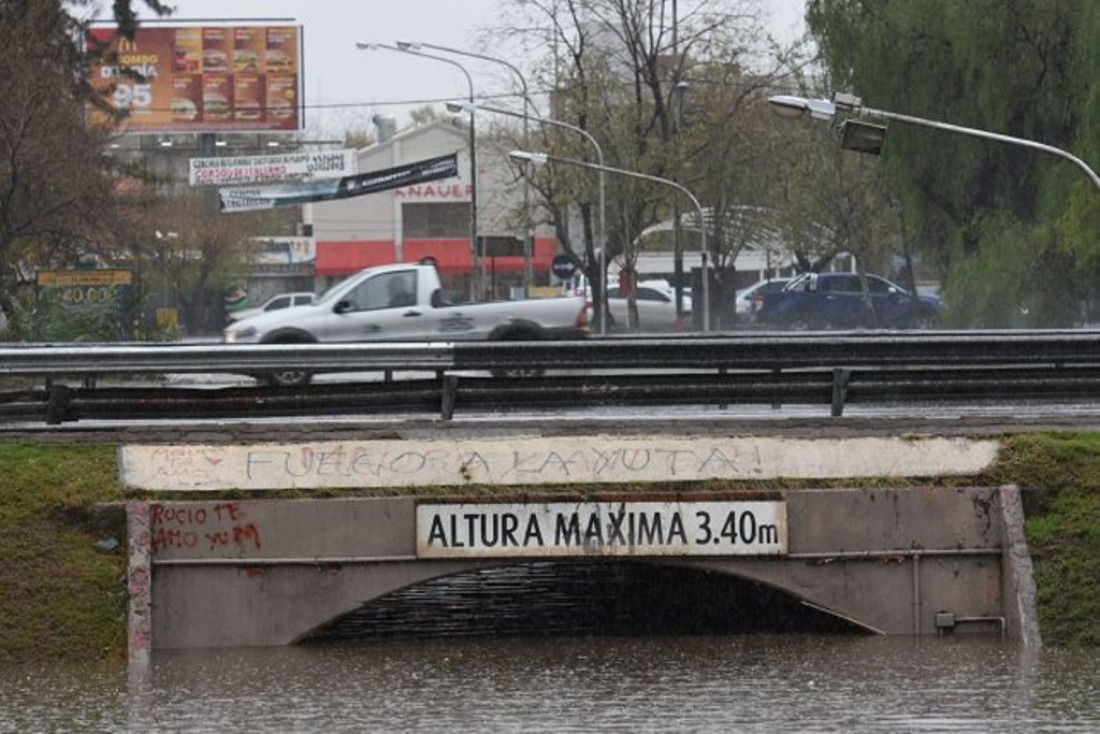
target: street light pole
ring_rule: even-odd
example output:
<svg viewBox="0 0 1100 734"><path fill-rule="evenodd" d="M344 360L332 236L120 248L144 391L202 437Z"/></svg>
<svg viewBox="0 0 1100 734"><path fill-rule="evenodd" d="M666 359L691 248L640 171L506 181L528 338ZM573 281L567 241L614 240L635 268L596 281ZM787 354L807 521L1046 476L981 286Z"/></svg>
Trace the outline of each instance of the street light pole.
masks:
<svg viewBox="0 0 1100 734"><path fill-rule="evenodd" d="M805 113L817 119L833 120L839 110L854 114L939 130L945 132L980 138L1024 147L1057 156L1071 162L1084 172L1096 188L1100 189L1100 176L1081 159L1062 149L1027 139L886 111L863 107L859 98L838 94L833 101L782 95L768 98L779 114L799 116Z"/></svg>
<svg viewBox="0 0 1100 734"><path fill-rule="evenodd" d="M533 119L528 85L524 75L518 67L504 59L431 43L397 41L398 48L416 49L421 47L481 60L502 65L509 69L520 80L524 104L524 147L530 147L528 119ZM525 179L523 190L524 230L524 243L523 247L524 259L524 287L525 297L529 295L532 278L532 250L533 224L530 212L530 183Z"/></svg>
<svg viewBox="0 0 1100 734"><path fill-rule="evenodd" d="M640 179L671 186L687 196L695 207L699 216L704 268L703 275L703 318L702 331L709 331L709 302L708 269L706 264L707 242L706 226L703 207L691 191L674 181L643 173L594 164L584 161L559 157L547 154L524 151L512 151L507 154L515 160L524 161L539 164L550 162L577 166Z"/></svg>
<svg viewBox="0 0 1100 734"><path fill-rule="evenodd" d="M604 173L605 169L602 148L594 137L587 131L580 127L558 120L518 114L510 110L477 104L473 105L474 111L482 111L516 117L524 117L525 123L529 119L539 123L562 128L575 132L585 137L595 150L598 164L598 184L599 230L597 238L600 247L599 256L599 283L598 287L600 311L598 328L600 334L607 334L607 306L606 285L607 281L606 258L606 205Z"/></svg>
<svg viewBox="0 0 1100 734"><path fill-rule="evenodd" d="M479 257L477 240L478 226L477 215L478 183L477 179L475 113L471 110L469 129L470 175L471 180L470 211L471 267L471 277L470 290L471 300L477 300L479 286L484 279L479 267L484 262ZM458 68L466 78L469 91L469 104L474 105L474 88L471 75L463 65L449 58L423 53L412 49L385 44L357 42L356 46L361 50L383 49L422 57L442 62Z"/></svg>

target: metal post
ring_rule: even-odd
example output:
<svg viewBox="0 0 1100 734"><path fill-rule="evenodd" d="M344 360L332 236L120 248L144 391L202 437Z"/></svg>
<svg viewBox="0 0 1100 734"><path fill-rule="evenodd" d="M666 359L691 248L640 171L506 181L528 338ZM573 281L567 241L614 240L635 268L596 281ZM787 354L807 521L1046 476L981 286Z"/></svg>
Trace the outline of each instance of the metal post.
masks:
<svg viewBox="0 0 1100 734"><path fill-rule="evenodd" d="M476 145L475 112L470 110L470 132L469 139L471 190L470 234L472 255L470 292L471 300L477 300L478 287L484 280L484 274L479 266L483 266L482 260L479 256L477 237L478 230L477 213L477 195L478 189L476 159ZM363 50L385 49L436 60L458 68L466 78L469 90L469 105L474 106L474 87L471 75L463 65L449 58L421 52L412 48L411 44L395 45L357 42L356 46Z"/></svg>
<svg viewBox="0 0 1100 734"><path fill-rule="evenodd" d="M673 208L674 290L676 319L678 325L683 322L683 252L679 203L674 201ZM674 116L674 132L678 135L682 122L682 108L683 94L680 86L679 73L680 66L678 55L678 12L676 0L672 2L672 38L673 56L676 61L676 69L674 77L675 86L674 90L677 100Z"/></svg>
<svg viewBox="0 0 1100 734"><path fill-rule="evenodd" d="M471 188L470 197L470 228L472 259L471 274L471 290L475 292L471 300L479 300L476 290L484 288L483 256L478 241L477 211L478 207L478 190L476 156L476 146L475 113L470 112L469 144ZM471 80L470 93L470 103L473 104L473 89ZM473 276L475 271L479 274L475 281Z"/></svg>
<svg viewBox="0 0 1100 734"><path fill-rule="evenodd" d="M691 191L674 181L643 173L594 164L584 161L558 157L543 153L533 153L525 151L513 151L508 154L514 159L535 162L553 162L583 167L650 181L670 186L685 194L691 200L699 215L701 227L701 242L703 253L703 266L706 271L707 235L703 207ZM704 279L704 316L703 331L708 331L709 309L706 299L706 282Z"/></svg>
<svg viewBox="0 0 1100 734"><path fill-rule="evenodd" d="M868 108L855 108L858 113L880 118L942 131L986 139L1025 147L1057 156L1069 161L1085 173L1096 188L1100 188L1100 176L1080 158L1062 149L1034 141L946 123L928 120L907 115Z"/></svg>
<svg viewBox="0 0 1100 734"><path fill-rule="evenodd" d="M531 114L531 105L528 86L525 77L518 67L504 59L431 43L397 41L397 47L406 50L417 50L421 47L504 65L515 74L520 81L524 103L524 126L523 135L525 148L530 147L528 120L535 119ZM523 282L525 297L529 296L530 287L533 275L532 270L533 225L530 210L530 182L525 178L523 188L524 232L523 246L524 268Z"/></svg>
<svg viewBox="0 0 1100 734"><path fill-rule="evenodd" d="M704 243L704 249L701 257L702 269L702 297L703 302L702 331L706 332L709 331L709 275L710 267L708 261L708 253ZM702 231L705 231L705 223ZM703 241L705 244L705 235Z"/></svg>
<svg viewBox="0 0 1100 734"><path fill-rule="evenodd" d="M483 105L476 105L474 109L514 117L526 117L539 123L558 127L575 132L585 137L595 150L598 163L597 169L599 196L598 204L599 210L599 230L597 237L600 245L599 262L599 276L600 280L599 291L600 305L599 334L607 334L607 308L606 285L607 280L606 251L606 205L604 171L604 159L601 147L595 138L586 130L578 126L554 119L522 115L510 110Z"/></svg>
<svg viewBox="0 0 1100 734"><path fill-rule="evenodd" d="M772 96L768 100L779 114L786 116L808 114L815 119L834 120L839 109L854 114L858 117L867 116L958 134L1020 146L1057 156L1074 164L1085 174L1096 188L1100 189L1100 176L1081 159L1065 150L1031 140L897 113L862 106L862 101L850 95L837 94L834 101L785 95Z"/></svg>

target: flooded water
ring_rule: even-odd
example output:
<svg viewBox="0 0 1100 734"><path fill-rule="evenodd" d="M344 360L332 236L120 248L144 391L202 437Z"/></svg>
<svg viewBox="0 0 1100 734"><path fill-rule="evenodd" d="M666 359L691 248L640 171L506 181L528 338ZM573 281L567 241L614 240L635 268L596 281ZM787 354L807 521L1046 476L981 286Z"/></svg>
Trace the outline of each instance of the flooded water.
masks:
<svg viewBox="0 0 1100 734"><path fill-rule="evenodd" d="M605 637L467 638L446 640L339 642L284 648L156 653L147 668L59 665L0 667L0 725L4 731L145 732L170 731L593 731L1037 732L1100 731L1100 668L1090 652L1046 648L1038 653L986 638L899 638L805 634L747 634L685 637Z"/></svg>

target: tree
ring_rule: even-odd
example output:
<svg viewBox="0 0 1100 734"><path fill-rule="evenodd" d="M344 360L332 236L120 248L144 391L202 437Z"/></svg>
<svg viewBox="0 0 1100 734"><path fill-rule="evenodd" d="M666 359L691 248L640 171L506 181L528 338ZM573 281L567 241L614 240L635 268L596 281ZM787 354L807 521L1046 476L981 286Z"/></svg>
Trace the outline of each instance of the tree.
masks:
<svg viewBox="0 0 1100 734"><path fill-rule="evenodd" d="M750 44L759 22L740 2L680 2L680 18L672 18L673 3L644 0L516 0L520 13L512 31L533 46L548 49L549 57L537 66L536 77L543 87L553 89L550 116L585 129L600 142L607 165L676 181L691 188L708 183L707 160L723 160L727 150L716 156L705 133L679 135L680 96L692 65L735 68ZM673 188L612 175L606 178L608 225L604 243L597 243L593 234L597 192L591 172L552 167L537 173L536 186L542 193L548 217L565 249L587 275L597 303L604 284L599 280L597 248L606 247L608 258L617 257L628 270L637 256L634 240L649 225L666 218L682 204ZM593 148L579 135L546 131L545 142L555 154L594 162ZM737 106L707 120L728 131ZM570 236L570 205L575 203L582 237ZM740 204L735 193L726 191L729 206ZM709 201L716 191L703 191Z"/></svg>
<svg viewBox="0 0 1100 734"><path fill-rule="evenodd" d="M808 19L835 89L857 93L871 106L1048 143L1072 152L1097 154L1095 115L1100 95L1096 46L1100 25L1096 4L1085 0L1028 0L963 2L956 0L854 2L850 0L809 0ZM943 267L951 313L962 325L1069 325L1079 317L1080 293L1094 282L1097 243L1089 224L1098 217L1098 193L1068 164L1020 147L894 125L883 153L883 164L899 188L908 227L921 249Z"/></svg>
<svg viewBox="0 0 1100 734"><path fill-rule="evenodd" d="M0 308L11 313L17 285L26 282L35 269L74 261L84 249L94 248L109 234L112 185L101 155L107 132L86 127L84 120L84 98L72 79L79 62L69 34L72 21L56 1L44 0L0 4L0 150Z"/></svg>
<svg viewBox="0 0 1100 734"><path fill-rule="evenodd" d="M113 179L102 153L111 131L85 125L85 107L98 96L85 79L89 56L82 42L87 26L65 10L73 5L54 0L8 0L0 3L0 139L0 310L11 314L16 301L18 286L27 284L37 269L70 265L85 252L100 249L110 237L113 211ZM123 32L132 34L135 20L130 0L118 0L113 6ZM169 10L156 0L142 2L159 15Z"/></svg>
<svg viewBox="0 0 1100 734"><path fill-rule="evenodd" d="M799 271L821 271L842 252L854 255L862 269L868 267L880 271L887 267L890 256L903 250L896 198L878 157L841 149L831 129L797 120L780 126L785 143L772 151L769 160L775 168L777 182L783 182L770 193L777 215L775 223L791 246Z"/></svg>
<svg viewBox="0 0 1100 734"><path fill-rule="evenodd" d="M241 272L249 256L249 234L258 230L257 221L265 218L266 213L213 217L206 216L207 206L201 191L189 190L172 195L135 201L127 219L130 260L141 276L142 306L179 306L180 320L193 333L218 333L225 324L224 298L229 283ZM147 303L154 293L154 304Z"/></svg>

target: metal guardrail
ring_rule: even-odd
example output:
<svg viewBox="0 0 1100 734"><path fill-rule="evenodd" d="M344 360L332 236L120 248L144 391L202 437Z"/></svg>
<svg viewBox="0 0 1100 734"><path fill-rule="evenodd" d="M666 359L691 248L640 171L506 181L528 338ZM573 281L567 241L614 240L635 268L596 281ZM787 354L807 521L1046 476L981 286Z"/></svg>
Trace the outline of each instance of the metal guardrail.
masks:
<svg viewBox="0 0 1100 734"><path fill-rule="evenodd" d="M450 419L457 410L503 410L609 405L827 404L835 417L843 414L845 404L900 400L910 401L997 400L1036 398L1089 398L1100 394L1100 331L988 331L980 332L864 332L750 333L639 338L619 337L557 342L474 342L260 345L184 344L17 345L0 347L0 374L46 377L46 388L0 393L0 417L40 418L49 423L96 418L167 418L428 412ZM242 387L198 390L160 387L94 388L96 376L186 373L255 373L297 369L323 372L434 371L435 378L294 388ZM554 377L490 378L454 373L476 371L553 371ZM61 377L85 378L83 389L62 385Z"/></svg>
<svg viewBox="0 0 1100 734"><path fill-rule="evenodd" d="M233 345L212 342L207 344L155 343L151 344L19 345L0 347L0 375L50 376L123 374L216 373L249 374L275 370L298 369L336 372L404 369L421 370L455 369L452 343L425 343Z"/></svg>
<svg viewBox="0 0 1100 734"><path fill-rule="evenodd" d="M947 366L1017 364L1100 364L1100 330L1065 330L1009 331L947 331L751 332L711 335L684 335L661 337L611 337L572 341L508 342L451 342L253 345L199 344L0 345L0 375L70 375L184 373L249 373L296 369L323 372L402 370L633 369L785 369L853 366Z"/></svg>

